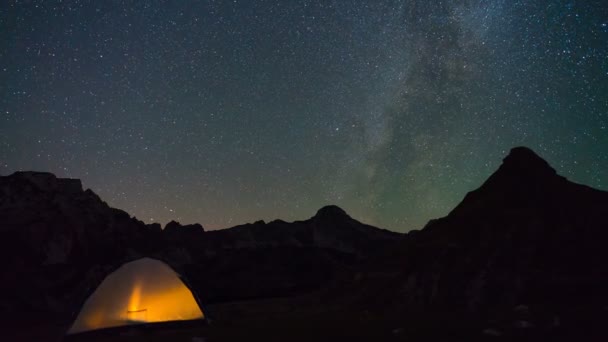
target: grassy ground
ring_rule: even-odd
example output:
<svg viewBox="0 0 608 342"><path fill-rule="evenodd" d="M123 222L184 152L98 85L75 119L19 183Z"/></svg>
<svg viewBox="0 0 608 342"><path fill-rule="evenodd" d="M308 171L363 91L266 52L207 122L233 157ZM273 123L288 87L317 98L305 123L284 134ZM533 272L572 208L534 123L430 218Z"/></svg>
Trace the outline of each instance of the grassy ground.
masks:
<svg viewBox="0 0 608 342"><path fill-rule="evenodd" d="M192 328L144 330L135 327L123 330L115 334L103 336L87 336L85 341L113 341L117 342L164 341L212 342L217 341L353 341L365 340L378 341L396 341L405 340L405 330L396 322L367 312L336 310L328 309L310 297L291 298L262 300L214 305L204 308L211 318L210 324ZM48 317L45 324L25 327L13 326L8 336L10 341L61 341L69 325L61 321L53 321L53 317Z"/></svg>
<svg viewBox="0 0 608 342"><path fill-rule="evenodd" d="M405 335L403 329L396 328L386 320L341 312L320 314L307 314L299 313L287 314L277 317L249 317L238 321L218 322L216 321L205 327L151 332L139 332L135 330L126 331L122 334L88 341L138 342L143 341L208 342L219 341L359 341L402 341L409 340Z"/></svg>
<svg viewBox="0 0 608 342"><path fill-rule="evenodd" d="M401 341L565 341L578 341L582 337L587 341L607 341L608 334L602 330L592 331L577 323L574 329L563 328L551 330L534 327L523 329L514 328L511 323L488 325L467 325L452 318L443 318L437 315L406 317L398 315L384 316L366 311L338 309L325 306L316 297L300 297L239 302L208 306L204 309L212 319L209 324L186 328L169 328L145 330L134 327L108 335L93 337L89 336L83 341L118 342L169 341L173 342L268 341ZM25 325L8 325L2 329L5 333L0 340L5 341L62 341L69 324L53 317L47 317L44 324L28 325L27 321L21 320ZM592 336L603 336L598 339ZM592 325L602 327L598 323Z"/></svg>

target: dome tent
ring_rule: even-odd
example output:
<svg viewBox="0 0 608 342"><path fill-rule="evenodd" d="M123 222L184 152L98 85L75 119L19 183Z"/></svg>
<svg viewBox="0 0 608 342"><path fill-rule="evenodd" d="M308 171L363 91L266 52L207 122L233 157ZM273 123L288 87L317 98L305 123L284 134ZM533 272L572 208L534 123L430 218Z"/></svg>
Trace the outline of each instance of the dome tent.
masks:
<svg viewBox="0 0 608 342"><path fill-rule="evenodd" d="M200 303L178 274L170 266L159 260L148 258L142 258L125 264L107 276L85 302L72 325L66 335L72 335L106 329L145 324L184 321L200 321L205 319Z"/></svg>

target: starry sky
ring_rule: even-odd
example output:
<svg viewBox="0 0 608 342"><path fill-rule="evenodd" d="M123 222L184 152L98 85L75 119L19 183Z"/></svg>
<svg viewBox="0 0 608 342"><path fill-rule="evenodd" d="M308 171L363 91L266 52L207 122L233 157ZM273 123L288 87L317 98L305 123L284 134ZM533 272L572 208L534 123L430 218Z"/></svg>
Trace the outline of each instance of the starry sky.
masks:
<svg viewBox="0 0 608 342"><path fill-rule="evenodd" d="M310 217L323 205L336 204L361 221L397 231L421 228L428 220L446 215L469 191L479 186L499 165L512 146L524 145L532 148L563 175L575 181L608 191L608 2L602 0L568 1L480 0L450 1L407 0L345 1L155 1L8 1L0 4L0 174L6 175L18 170L50 171L61 177L78 178L112 206L120 208L146 222L199 222L210 230L262 219L298 220Z"/></svg>

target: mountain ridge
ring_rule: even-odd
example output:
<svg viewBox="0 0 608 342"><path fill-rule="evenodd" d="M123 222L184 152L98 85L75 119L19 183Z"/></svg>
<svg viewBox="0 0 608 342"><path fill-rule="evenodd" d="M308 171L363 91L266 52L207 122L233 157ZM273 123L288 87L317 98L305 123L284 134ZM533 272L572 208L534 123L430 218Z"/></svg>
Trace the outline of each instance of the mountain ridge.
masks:
<svg viewBox="0 0 608 342"><path fill-rule="evenodd" d="M0 178L0 257L4 262L7 281L0 284L0 290L9 292L16 288L18 293L0 306L0 314L33 309L55 312L71 312L85 293L109 272L124 262L144 256L151 256L164 260L190 277L210 301L288 294L310 290L329 280L337 269L352 265L399 239L402 235L363 224L353 219L337 207L322 208L309 219L290 223L278 220L267 223L262 221L220 230L206 232L201 224L182 225L175 221L168 222L164 229L158 224L146 224L124 211L111 207L90 189L83 190L81 180L57 177L51 173L20 171ZM266 271L258 270L260 275L253 273L225 274L225 268L244 269L248 263L257 258L267 264ZM289 261L299 262L302 268L311 269L309 274L289 270ZM219 280L210 283L205 277L198 277L197 273L211 275ZM263 278L275 279L276 284Z"/></svg>
<svg viewBox="0 0 608 342"><path fill-rule="evenodd" d="M27 318L34 309L61 316L76 309L86 296L110 271L126 261L146 256L164 260L186 278L207 304L282 296L287 297L320 292L323 305L399 317L417 317L428 312L453 319L471 319L506 331L525 318L525 325L546 331L557 329L555 324L577 327L583 322L596 322L608 306L608 295L604 288L608 281L608 192L572 182L560 175L543 159L530 149L517 147L510 151L499 168L476 189L468 193L447 216L430 221L422 230L401 234L357 222L338 206L324 206L308 219L300 221L258 221L220 230L207 231L199 224L185 225L170 221L163 230L159 224L147 225L121 210L110 207L89 189L83 191L81 181L60 179L48 173L22 172L0 178L0 258L6 262L0 291L14 295L0 304L0 315L12 317L21 312ZM518 316L524 307L529 314L523 318Z"/></svg>

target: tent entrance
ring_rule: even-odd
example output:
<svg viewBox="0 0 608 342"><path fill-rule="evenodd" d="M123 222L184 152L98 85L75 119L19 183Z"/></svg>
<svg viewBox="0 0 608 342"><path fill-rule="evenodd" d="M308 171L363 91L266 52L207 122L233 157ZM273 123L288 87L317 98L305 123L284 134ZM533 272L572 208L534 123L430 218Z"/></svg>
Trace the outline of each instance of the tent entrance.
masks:
<svg viewBox="0 0 608 342"><path fill-rule="evenodd" d="M140 309L138 310L127 310L127 319L131 321L138 322L147 322L147 309Z"/></svg>

